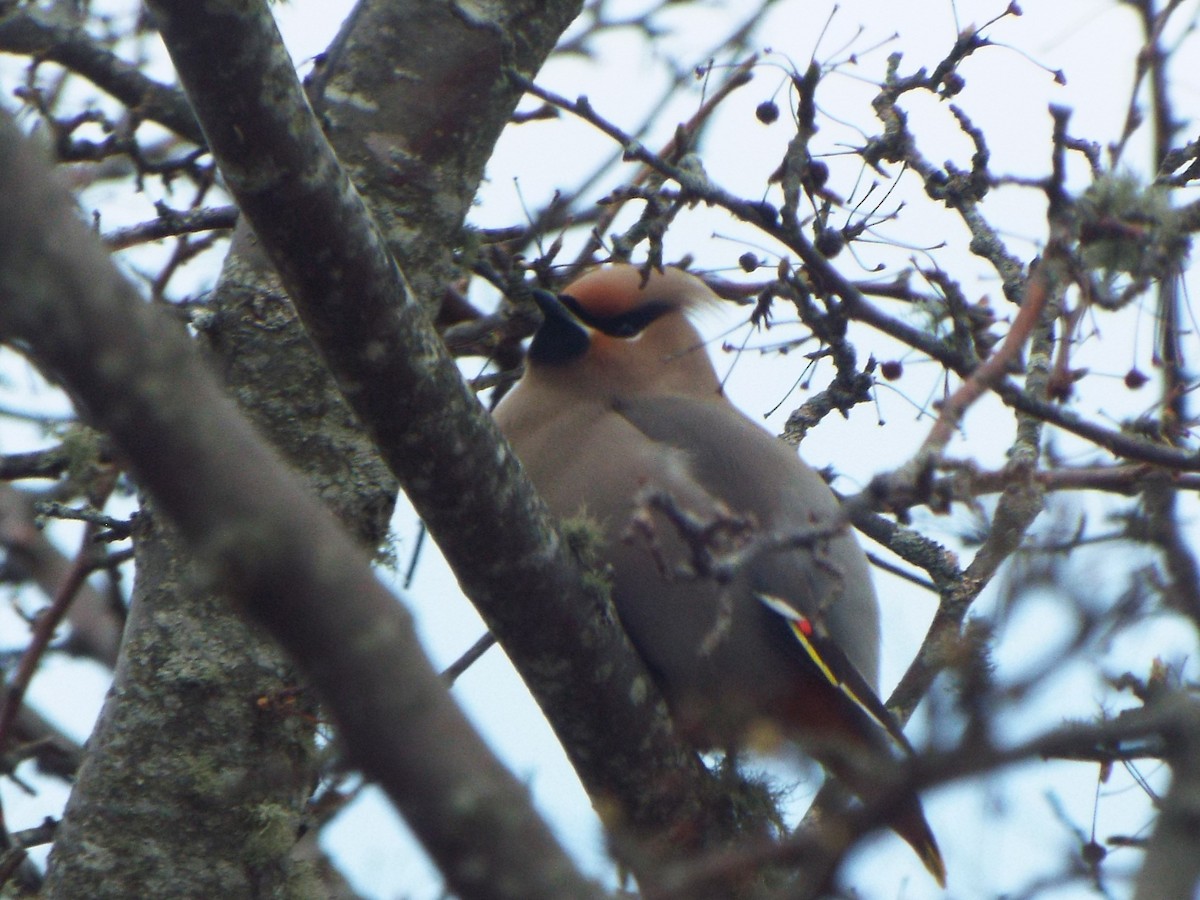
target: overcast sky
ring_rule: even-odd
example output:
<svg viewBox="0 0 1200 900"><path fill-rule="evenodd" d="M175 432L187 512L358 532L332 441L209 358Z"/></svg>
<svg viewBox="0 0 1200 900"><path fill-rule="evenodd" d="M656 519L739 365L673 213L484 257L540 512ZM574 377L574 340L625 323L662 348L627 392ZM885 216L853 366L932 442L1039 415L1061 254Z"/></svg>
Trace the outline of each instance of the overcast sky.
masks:
<svg viewBox="0 0 1200 900"><path fill-rule="evenodd" d="M955 13L946 0L845 0L816 45L832 4L791 0L779 4L755 43L764 56L753 83L729 101L701 153L710 178L734 192L759 197L790 136L786 120L765 128L752 117L755 105L773 96L786 108L788 66L860 55L821 82L819 105L845 125L827 125L817 143L829 153L876 128L869 101L889 53L903 52L905 69L941 61L956 37ZM986 33L1000 45L978 53L961 68L968 87L956 100L988 136L993 171L1037 177L1049 170L1049 103L1070 106L1072 134L1104 143L1118 136L1127 108L1138 35L1131 12L1108 0L1028 0L1021 18L1005 18ZM1064 821L1089 828L1097 789L1094 766L1038 762L1006 774L985 790L977 782L937 790L926 799L929 818L947 857L952 897L994 896L1059 869L1073 838ZM508 764L529 783L539 806L589 871L611 878L596 819L551 733L499 650L493 649L461 679L454 693ZM610 34L594 63L575 59L552 63L538 81L570 97L586 93L598 111L629 130L638 125L663 85L661 58L701 66L712 40L728 28L730 3L685 9L663 20L671 31L649 45L640 34ZM547 122L510 129L497 151L472 221L487 226L521 222L519 192L532 209L559 187L575 186L613 146L582 123ZM898 391L880 389L878 408L859 407L849 421L828 420L803 445L803 456L815 466L835 464L846 492L911 457L930 423L920 412L941 382L933 366L913 363ZM325 840L361 892L373 897L440 897L441 883L383 800L370 791L330 829ZM880 231L910 248L864 247L863 267L935 261L1006 314L998 283L966 250L967 234L921 200L915 180L902 181L893 202L912 201L898 225ZM481 635L484 628L429 545L406 594L434 662L446 666ZM754 348L799 333L783 324L769 336L736 331L711 345L734 401L775 431L803 396L783 400L778 385L794 377L777 356L721 353L721 340ZM1003 678L1032 672L1058 654L1068 622L1055 596L1026 601L999 623L998 669ZM1010 740L1028 736L1072 716L1094 717L1101 691L1095 665L1067 666L1001 724ZM718 212L698 209L683 218L667 239L668 257L694 254L700 269L728 270L747 248L771 260L780 252ZM854 859L844 877L867 897L931 898L939 894L907 846L883 832ZM932 598L887 576L877 578L885 618L884 687L890 689L916 651L935 604ZM73 733L85 738L104 691L104 678L95 668L51 658L36 681L30 698L45 711L61 711L70 693ZM1151 659L1195 657L1193 633L1172 619L1157 619L1109 647L1102 671L1146 671ZM341 0L296 0L273 7L300 70L331 39L350 4ZM985 208L1027 260L1045 237L1044 202L1035 190L1005 189ZM972 150L942 103L912 103L913 128L933 162L951 159L966 168ZM966 435L950 452L998 466L1011 439L1011 419L986 400L967 419ZM1100 806L1100 833L1132 833L1152 819L1148 802L1124 772L1116 772ZM64 789L52 783L32 802L1 784L10 827L23 827L59 810ZM1082 411L1116 419L1143 408L1150 398L1102 388L1078 398ZM8 357L4 402L63 407ZM702 100L699 81L672 104L647 144L659 147ZM1110 554L1094 554L1080 571L1101 591L1109 573L1120 577L1133 562ZM947 544L972 515L960 509L947 520L917 513L916 526ZM789 763L774 769L782 779L799 780L794 796L797 815L820 782L810 770ZM1195 127L1198 69L1175 72L1176 102ZM1080 358L1116 381L1132 361L1106 357L1097 341L1080 349ZM982 23L1004 11L1003 2L957 3L958 27ZM103 213L111 227L152 217L150 196ZM395 524L402 571L414 544L416 524L403 502ZM829 156L840 190L852 185L855 160ZM4 453L45 442L32 430L5 435ZM731 315L702 322L706 335L718 336L737 320ZM1146 143L1138 138L1125 158L1130 166L1147 166ZM1134 310L1104 327L1137 330L1142 313ZM904 351L873 335L869 344L881 359ZM1117 851L1113 868L1137 865L1135 851ZM976 608L981 613L995 611L996 585ZM0 619L0 629L22 643L18 623ZM1038 896L1088 896L1079 885ZM190 274L199 286L216 276L211 269ZM923 725L919 714L909 731L920 744ZM55 526L55 533L72 542L72 528ZM1057 84L1047 69L1066 73L1066 85ZM1073 160L1073 179L1081 185L1083 170ZM1079 446L1059 437L1067 456ZM1146 348L1154 328L1143 322Z"/></svg>

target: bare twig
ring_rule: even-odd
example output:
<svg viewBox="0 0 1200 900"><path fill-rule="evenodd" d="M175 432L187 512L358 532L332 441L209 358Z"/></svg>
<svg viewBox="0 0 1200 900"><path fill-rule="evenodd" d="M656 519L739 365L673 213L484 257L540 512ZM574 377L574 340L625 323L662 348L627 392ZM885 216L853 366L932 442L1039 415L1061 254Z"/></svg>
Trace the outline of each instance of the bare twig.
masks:
<svg viewBox="0 0 1200 900"><path fill-rule="evenodd" d="M0 709L0 753L6 746L10 731L24 698L25 693L41 660L76 593L96 563L95 527L89 523L85 528L81 545L70 567L58 588L49 607L42 612L35 621L31 640L9 684Z"/></svg>
<svg viewBox="0 0 1200 900"><path fill-rule="evenodd" d="M441 672L441 677L448 686L453 686L457 679L489 649L497 643L496 638L490 633L485 633L453 663Z"/></svg>

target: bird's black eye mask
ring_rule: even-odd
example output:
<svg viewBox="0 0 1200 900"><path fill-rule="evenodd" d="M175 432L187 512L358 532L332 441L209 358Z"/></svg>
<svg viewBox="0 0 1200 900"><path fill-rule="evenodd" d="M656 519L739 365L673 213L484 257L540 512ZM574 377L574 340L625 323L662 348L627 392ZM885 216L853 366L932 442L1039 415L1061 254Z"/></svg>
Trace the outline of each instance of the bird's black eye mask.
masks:
<svg viewBox="0 0 1200 900"><path fill-rule="evenodd" d="M654 321L674 308L663 301L652 301L627 312L615 315L600 316L587 312L576 299L567 295L556 295L536 289L532 295L543 314L543 322L530 345L528 359L535 364L558 365L568 363L583 356L591 345L588 328L618 339L628 339L637 336Z"/></svg>
<svg viewBox="0 0 1200 900"><path fill-rule="evenodd" d="M587 312L576 299L568 295L562 294L557 298L580 322L611 337L620 338L631 338L637 335L663 315L671 311L675 307L662 301L651 301L629 311L614 315L600 316Z"/></svg>

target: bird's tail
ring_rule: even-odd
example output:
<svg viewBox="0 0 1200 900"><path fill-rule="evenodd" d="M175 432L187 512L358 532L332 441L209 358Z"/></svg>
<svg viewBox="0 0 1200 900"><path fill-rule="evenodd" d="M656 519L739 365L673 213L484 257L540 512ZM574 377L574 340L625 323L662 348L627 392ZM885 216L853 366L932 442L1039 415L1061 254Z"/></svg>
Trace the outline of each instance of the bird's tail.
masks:
<svg viewBox="0 0 1200 900"><path fill-rule="evenodd" d="M945 888L946 868L937 841L927 820L919 796L906 787L902 788L884 774L896 761L885 758L880 747L869 750L861 745L870 743L860 735L850 743L859 744L855 752L849 752L844 742L838 752L830 752L828 744L823 748L826 752L814 754L841 782L867 804L888 803L887 808L879 808L887 825L912 847L926 868L941 887Z"/></svg>
<svg viewBox="0 0 1200 900"><path fill-rule="evenodd" d="M946 868L938 844L926 819L919 798L914 794L909 794L901 803L897 809L887 820L890 827L911 846L940 887L944 888L946 881Z"/></svg>

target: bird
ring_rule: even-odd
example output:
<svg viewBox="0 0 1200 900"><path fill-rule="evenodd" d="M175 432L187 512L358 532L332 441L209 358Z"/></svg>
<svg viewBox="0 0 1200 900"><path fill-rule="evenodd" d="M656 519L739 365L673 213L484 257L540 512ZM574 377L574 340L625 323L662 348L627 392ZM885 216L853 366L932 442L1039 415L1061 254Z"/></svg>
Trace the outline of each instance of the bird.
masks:
<svg viewBox="0 0 1200 900"><path fill-rule="evenodd" d="M726 397L693 317L720 301L703 280L677 267L657 269L623 263L594 268L555 294L538 288L532 294L544 317L529 346L524 374L493 410L496 422L551 512L562 519L584 516L596 524L618 619L664 697L679 733L700 750L754 747L770 738L793 743L823 764L866 802L886 788L878 776L913 751L897 720L878 697L880 612L865 553L847 529L840 505L827 483L791 448L751 420ZM888 823L914 850L939 885L945 887L945 865L916 793L907 793L891 807Z"/></svg>

